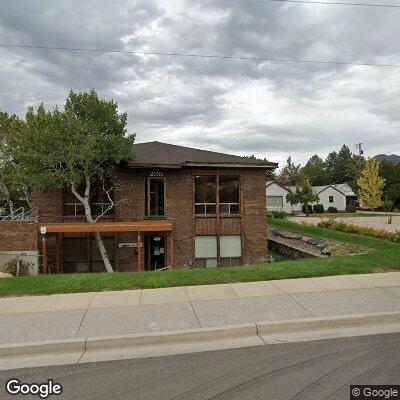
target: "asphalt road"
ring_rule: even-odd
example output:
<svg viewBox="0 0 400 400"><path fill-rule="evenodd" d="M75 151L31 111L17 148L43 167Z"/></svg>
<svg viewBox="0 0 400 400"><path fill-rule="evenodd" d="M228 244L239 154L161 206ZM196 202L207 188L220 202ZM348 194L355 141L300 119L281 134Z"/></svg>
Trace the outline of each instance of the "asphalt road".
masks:
<svg viewBox="0 0 400 400"><path fill-rule="evenodd" d="M40 398L29 396L10 396L5 393L5 381L14 376L27 383L41 383L53 378L64 387L62 396L51 396L50 399L109 400L130 400L143 399L156 400L177 399L276 400L296 399L300 400L349 399L349 384L400 384L400 333L382 335L324 340L318 341L275 345L153 358L95 363L76 365L28 369L0 372L0 399L20 399Z"/></svg>

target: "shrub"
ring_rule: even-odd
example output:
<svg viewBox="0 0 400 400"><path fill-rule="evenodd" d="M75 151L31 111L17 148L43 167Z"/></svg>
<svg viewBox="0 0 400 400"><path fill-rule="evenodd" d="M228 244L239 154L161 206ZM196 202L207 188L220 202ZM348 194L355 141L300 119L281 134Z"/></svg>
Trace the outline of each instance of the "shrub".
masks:
<svg viewBox="0 0 400 400"><path fill-rule="evenodd" d="M287 215L284 211L273 210L275 211L268 211L267 215L269 218L284 219L288 216Z"/></svg>
<svg viewBox="0 0 400 400"><path fill-rule="evenodd" d="M390 200L385 200L382 205L383 211L386 212L391 212L393 210L394 206L394 202Z"/></svg>
<svg viewBox="0 0 400 400"><path fill-rule="evenodd" d="M313 206L313 210L315 213L319 213L320 214L324 213L324 206L321 204L317 204Z"/></svg>
<svg viewBox="0 0 400 400"><path fill-rule="evenodd" d="M337 221L335 218L331 218L328 220L323 220L316 225L321 228L329 229L349 233L359 234L363 235L377 238L382 239L388 239L396 243L400 243L400 232L393 233L382 229L376 229L367 227L363 227L355 225L347 224L341 221Z"/></svg>
<svg viewBox="0 0 400 400"><path fill-rule="evenodd" d="M336 222L334 218L331 218L320 221L317 225L318 227L325 228L332 228L330 227L336 223L334 222Z"/></svg>
<svg viewBox="0 0 400 400"><path fill-rule="evenodd" d="M313 209L311 205L307 205L307 207L306 209L306 205L302 205L302 212L305 214L312 214L313 213ZM308 209L308 213L307 213L307 209Z"/></svg>
<svg viewBox="0 0 400 400"><path fill-rule="evenodd" d="M356 212L356 208L354 204L349 204L348 206L347 204L345 211L348 213L354 213Z"/></svg>
<svg viewBox="0 0 400 400"><path fill-rule="evenodd" d="M22 275L29 275L30 267L30 263L21 260L17 258L14 259L7 262L7 263L0 267L1 272L6 272L12 274L13 276Z"/></svg>
<svg viewBox="0 0 400 400"><path fill-rule="evenodd" d="M331 206L328 208L328 212L331 213L337 213L338 211L336 207Z"/></svg>

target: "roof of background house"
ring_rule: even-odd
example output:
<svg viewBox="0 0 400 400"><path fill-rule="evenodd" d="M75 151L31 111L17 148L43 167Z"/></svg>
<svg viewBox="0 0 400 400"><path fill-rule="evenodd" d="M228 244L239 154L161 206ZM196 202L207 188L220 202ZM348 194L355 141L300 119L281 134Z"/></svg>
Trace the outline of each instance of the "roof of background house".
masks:
<svg viewBox="0 0 400 400"><path fill-rule="evenodd" d="M227 154L175 145L155 141L151 142L134 144L134 150L136 157L134 160L128 162L128 166L135 168L155 167L172 168L181 168L187 166L202 166L239 167L274 169L278 167L278 164L258 159Z"/></svg>
<svg viewBox="0 0 400 400"><path fill-rule="evenodd" d="M329 187L332 187L346 196L356 196L356 195L348 184L335 184L333 185L328 185L318 186L314 186L313 189L317 194L320 193Z"/></svg>
<svg viewBox="0 0 400 400"><path fill-rule="evenodd" d="M318 194L330 187L334 188L335 189L342 194L346 196L352 196L356 197L357 196L348 184L333 184L335 185L331 185L313 186L312 188L314 192L314 193ZM267 182L267 187L273 183L283 188L284 189L294 191L296 188L296 186L283 186L276 182Z"/></svg>
<svg viewBox="0 0 400 400"><path fill-rule="evenodd" d="M268 181L266 184L267 189L270 185L274 184L287 191L288 191L290 190L286 187L277 182L273 181Z"/></svg>

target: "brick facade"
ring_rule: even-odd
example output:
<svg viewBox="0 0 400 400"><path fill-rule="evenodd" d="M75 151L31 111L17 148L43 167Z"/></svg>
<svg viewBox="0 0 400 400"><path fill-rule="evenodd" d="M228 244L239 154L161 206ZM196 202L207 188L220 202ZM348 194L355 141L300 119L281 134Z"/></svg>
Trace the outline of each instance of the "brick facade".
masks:
<svg viewBox="0 0 400 400"><path fill-rule="evenodd" d="M0 224L0 252L12 251L17 252L36 251L38 248L38 237L37 224L32 222L18 221L2 221Z"/></svg>
<svg viewBox="0 0 400 400"><path fill-rule="evenodd" d="M244 264L265 262L267 258L267 233L266 212L265 169L243 168L188 168L162 170L166 180L165 204L166 218L173 220L174 262L176 268L185 268L202 265L195 260L195 235L242 235L242 257L238 262ZM227 216L195 216L194 205L195 201L194 182L194 174L218 174L236 175L240 177L241 194L240 201L240 214ZM120 221L132 221L145 218L145 183L150 171L146 170L133 169L120 171L117 176L114 198L118 205L111 220ZM60 189L44 193L34 192L33 201L39 208L39 222L56 222L71 221L71 217L63 216L63 195ZM138 239L137 233L117 233L115 237L115 257L116 271L134 271L137 259L137 249L128 247L119 247L124 243L137 243ZM48 242L49 246L50 268L54 268L55 240L54 235L49 235ZM220 266L225 264L220 259Z"/></svg>

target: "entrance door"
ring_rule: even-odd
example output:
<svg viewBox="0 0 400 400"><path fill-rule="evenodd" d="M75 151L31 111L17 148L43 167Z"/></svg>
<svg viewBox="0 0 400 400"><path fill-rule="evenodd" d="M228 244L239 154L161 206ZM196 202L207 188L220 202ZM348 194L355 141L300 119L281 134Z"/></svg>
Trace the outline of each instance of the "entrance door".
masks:
<svg viewBox="0 0 400 400"><path fill-rule="evenodd" d="M166 240L165 235L146 235L144 239L145 245L145 270L150 271L160 269L166 267Z"/></svg>

